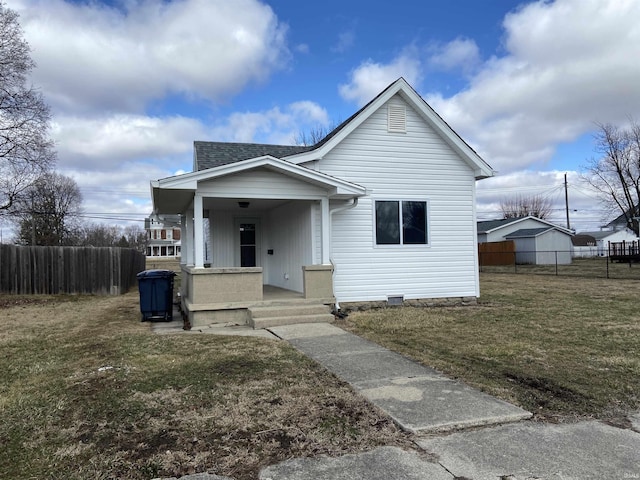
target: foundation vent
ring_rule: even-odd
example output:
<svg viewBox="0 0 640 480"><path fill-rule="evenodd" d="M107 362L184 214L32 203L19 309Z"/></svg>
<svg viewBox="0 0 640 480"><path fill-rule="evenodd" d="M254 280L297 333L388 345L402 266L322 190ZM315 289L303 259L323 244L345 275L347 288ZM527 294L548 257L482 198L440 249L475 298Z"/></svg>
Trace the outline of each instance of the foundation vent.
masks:
<svg viewBox="0 0 640 480"><path fill-rule="evenodd" d="M403 304L404 300L403 294L399 296L388 296L387 299L387 304L390 306L398 306Z"/></svg>

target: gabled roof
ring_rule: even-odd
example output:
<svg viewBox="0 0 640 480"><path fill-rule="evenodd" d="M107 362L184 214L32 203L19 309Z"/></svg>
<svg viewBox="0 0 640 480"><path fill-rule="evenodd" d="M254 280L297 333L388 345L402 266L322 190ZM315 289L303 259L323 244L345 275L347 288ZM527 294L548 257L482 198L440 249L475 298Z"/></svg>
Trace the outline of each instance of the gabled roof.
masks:
<svg viewBox="0 0 640 480"><path fill-rule="evenodd" d="M563 227L554 224L548 221L529 215L529 216L513 218L482 221L477 222L477 233L482 234L490 233L500 229L506 226L520 223L526 220L533 220L541 224L541 228L547 228L551 227L568 234L573 235L572 231Z"/></svg>
<svg viewBox="0 0 640 480"><path fill-rule="evenodd" d="M259 168L264 168L328 190L330 198L351 198L366 195L366 188L357 184L283 160L268 156L263 157L253 158L216 167L157 180L151 182L151 192L155 211L163 213L180 213L186 209L198 187L198 183ZM255 198L260 198L264 193L257 189Z"/></svg>
<svg viewBox="0 0 640 480"><path fill-rule="evenodd" d="M476 179L493 176L495 172L422 98L403 78L399 78L385 89L367 104L342 123L315 145L311 146L296 146L195 141L194 171L201 170L261 156L269 155L275 158L286 159L294 163L302 163L322 158L394 95L399 94L451 147L474 171Z"/></svg>
<svg viewBox="0 0 640 480"><path fill-rule="evenodd" d="M560 230L554 227L544 227L540 228L526 229L521 229L511 233L503 237L507 239L520 238L526 238L535 237L547 232L551 230Z"/></svg>
<svg viewBox="0 0 640 480"><path fill-rule="evenodd" d="M437 114L415 90L402 77L391 84L372 100L334 130L310 150L296 155L287 159L297 163L305 162L322 158L337 145L350 133L360 125L390 99L398 93L449 145L474 171L476 179L488 178L494 175L495 171Z"/></svg>

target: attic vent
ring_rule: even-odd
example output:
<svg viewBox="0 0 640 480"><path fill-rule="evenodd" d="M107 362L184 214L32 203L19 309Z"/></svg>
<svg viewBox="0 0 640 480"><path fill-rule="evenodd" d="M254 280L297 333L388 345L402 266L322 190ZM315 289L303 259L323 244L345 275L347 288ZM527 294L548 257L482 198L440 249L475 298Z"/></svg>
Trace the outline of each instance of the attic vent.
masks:
<svg viewBox="0 0 640 480"><path fill-rule="evenodd" d="M397 105L390 104L388 107L388 132L406 132L406 107L403 105Z"/></svg>

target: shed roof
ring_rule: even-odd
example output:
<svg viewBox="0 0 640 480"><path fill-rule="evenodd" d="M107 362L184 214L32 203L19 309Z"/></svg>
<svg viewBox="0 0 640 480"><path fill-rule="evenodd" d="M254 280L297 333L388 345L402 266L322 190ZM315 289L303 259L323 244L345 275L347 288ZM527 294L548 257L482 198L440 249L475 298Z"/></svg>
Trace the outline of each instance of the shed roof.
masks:
<svg viewBox="0 0 640 480"><path fill-rule="evenodd" d="M477 223L477 227L478 233L486 233L500 227L505 226L523 219L528 217L517 217L515 218L499 219L495 220L479 221Z"/></svg>
<svg viewBox="0 0 640 480"><path fill-rule="evenodd" d="M506 239L521 238L526 238L535 237L540 235L550 230L558 230L553 227L541 227L543 228L525 229L521 229L511 233L505 236Z"/></svg>

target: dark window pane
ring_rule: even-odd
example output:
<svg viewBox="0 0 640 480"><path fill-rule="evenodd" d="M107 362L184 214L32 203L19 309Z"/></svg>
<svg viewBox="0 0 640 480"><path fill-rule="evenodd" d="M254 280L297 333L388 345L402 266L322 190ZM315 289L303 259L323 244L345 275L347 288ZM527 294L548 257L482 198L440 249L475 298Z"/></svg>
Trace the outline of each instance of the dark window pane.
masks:
<svg viewBox="0 0 640 480"><path fill-rule="evenodd" d="M255 224L240 224L240 241L241 245L255 245L256 241L255 242L256 237Z"/></svg>
<svg viewBox="0 0 640 480"><path fill-rule="evenodd" d="M256 267L256 249L255 245L248 245L246 246L241 246L241 267Z"/></svg>
<svg viewBox="0 0 640 480"><path fill-rule="evenodd" d="M381 245L394 244L400 244L399 216L399 201L376 201L376 242Z"/></svg>
<svg viewBox="0 0 640 480"><path fill-rule="evenodd" d="M402 205L403 227L403 244L427 244L426 202L414 201L403 201Z"/></svg>

